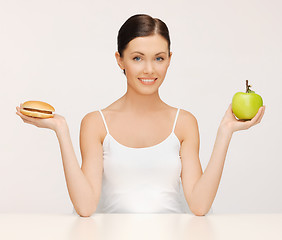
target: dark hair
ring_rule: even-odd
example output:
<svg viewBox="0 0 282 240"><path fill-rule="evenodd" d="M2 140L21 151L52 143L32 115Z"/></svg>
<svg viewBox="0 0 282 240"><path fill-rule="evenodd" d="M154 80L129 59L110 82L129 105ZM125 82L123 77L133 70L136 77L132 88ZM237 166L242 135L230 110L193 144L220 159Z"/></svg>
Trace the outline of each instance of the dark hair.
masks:
<svg viewBox="0 0 282 240"><path fill-rule="evenodd" d="M169 53L170 55L170 40L168 27L166 25L163 21L157 18L152 18L151 16L144 14L137 14L133 16L132 16L128 19L126 21L121 27L118 33L117 41L118 45L118 51L121 57L123 57L123 53L126 48L128 43L132 40L137 37L152 36L150 35L158 34L162 36L167 40ZM123 71L125 75L125 70L123 70Z"/></svg>

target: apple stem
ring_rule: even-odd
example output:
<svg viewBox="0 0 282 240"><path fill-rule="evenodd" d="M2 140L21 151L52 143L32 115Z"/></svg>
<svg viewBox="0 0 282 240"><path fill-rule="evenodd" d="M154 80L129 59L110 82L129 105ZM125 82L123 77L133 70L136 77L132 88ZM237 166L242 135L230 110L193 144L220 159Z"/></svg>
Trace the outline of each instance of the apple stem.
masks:
<svg viewBox="0 0 282 240"><path fill-rule="evenodd" d="M250 87L252 86L248 84L248 80L246 80L246 93L249 93L251 91Z"/></svg>

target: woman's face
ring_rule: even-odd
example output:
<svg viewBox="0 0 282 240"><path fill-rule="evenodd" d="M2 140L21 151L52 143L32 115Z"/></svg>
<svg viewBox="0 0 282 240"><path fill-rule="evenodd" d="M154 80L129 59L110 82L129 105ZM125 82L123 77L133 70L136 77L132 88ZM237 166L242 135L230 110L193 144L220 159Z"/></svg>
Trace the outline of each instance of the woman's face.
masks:
<svg viewBox="0 0 282 240"><path fill-rule="evenodd" d="M169 58L168 41L160 35L152 35L154 36L138 37L129 42L126 48L123 53L122 59L117 51L116 54L117 61L121 69L125 69L128 85L136 90L140 92L147 93L153 92L157 90L162 83L165 77L168 67L170 63L171 54ZM141 80L147 80L146 82Z"/></svg>

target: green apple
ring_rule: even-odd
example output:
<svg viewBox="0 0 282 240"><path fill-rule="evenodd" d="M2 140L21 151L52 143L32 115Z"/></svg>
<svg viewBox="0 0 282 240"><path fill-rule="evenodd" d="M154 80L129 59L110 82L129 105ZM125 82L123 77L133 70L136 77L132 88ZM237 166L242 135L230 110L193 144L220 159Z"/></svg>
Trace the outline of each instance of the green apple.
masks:
<svg viewBox="0 0 282 240"><path fill-rule="evenodd" d="M263 101L260 95L256 94L255 92L250 89L251 85L248 85L248 80L246 80L246 93L240 92L235 93L232 99L232 110L236 117L241 120L251 120L257 113L260 107L263 106Z"/></svg>

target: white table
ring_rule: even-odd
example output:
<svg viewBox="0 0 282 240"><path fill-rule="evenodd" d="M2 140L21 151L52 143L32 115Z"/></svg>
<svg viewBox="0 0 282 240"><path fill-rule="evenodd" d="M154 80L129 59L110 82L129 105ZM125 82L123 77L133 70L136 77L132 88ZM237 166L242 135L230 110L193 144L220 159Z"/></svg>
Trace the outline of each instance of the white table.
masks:
<svg viewBox="0 0 282 240"><path fill-rule="evenodd" d="M0 214L0 239L3 240L15 239L20 240L39 240L43 239L54 240L70 240L107 239L117 240L136 239L148 240L152 239L157 240L179 240L183 239L188 240L195 239L199 240L214 239L220 239L227 240L234 239L239 240L246 239L250 240L254 239L273 240L282 240L282 214L235 214L229 215L213 214L205 216L196 216L189 214L96 214L87 218L76 216L72 214L48 214Z"/></svg>

